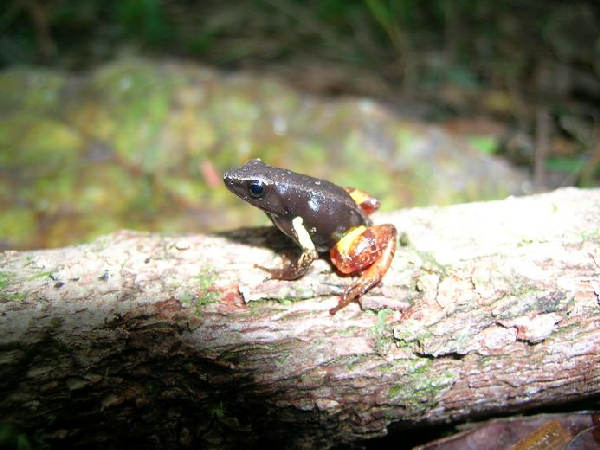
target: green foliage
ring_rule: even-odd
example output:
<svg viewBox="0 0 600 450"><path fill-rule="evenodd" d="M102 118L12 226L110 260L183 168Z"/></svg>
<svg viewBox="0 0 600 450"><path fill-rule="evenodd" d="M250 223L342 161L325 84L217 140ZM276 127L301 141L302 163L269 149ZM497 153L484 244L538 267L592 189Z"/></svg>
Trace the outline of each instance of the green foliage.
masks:
<svg viewBox="0 0 600 450"><path fill-rule="evenodd" d="M29 435L26 433L19 430L12 425L6 422L0 422L0 448L4 449L21 450L45 450L51 447L45 442L41 436L43 431L41 429L33 435Z"/></svg>
<svg viewBox="0 0 600 450"><path fill-rule="evenodd" d="M241 2L235 5L225 3L218 7L179 1L167 2L159 0L92 0L84 2L76 0L63 0L43 9L42 20L47 23L58 57L80 46L88 46L92 43L106 55L126 41L142 43L152 50L159 49L210 56L227 63L237 63L240 58L265 55L265 49L261 42L242 39L252 33L256 36L281 36L279 48L271 48L269 57L285 57L289 52L288 45L304 47L308 44L348 60L363 61L371 59L372 43L384 44L397 56L409 50L430 50L446 45L456 47L459 58L471 62L474 57L488 58L487 64L497 64L496 69L517 76L530 68L520 60L506 60L507 51L517 53L527 51L527 46L517 44L528 40L534 49L540 46L567 59L576 55L588 59L593 56L593 45L587 50L577 44L594 42L594 26L573 28L586 10L567 7L556 0L547 5L531 4L525 6L521 0L501 2L476 2L472 0L418 2L414 0L325 0L308 4L297 0L281 5L276 2ZM17 0L9 0L8 10L0 15L0 30L5 38L0 45L0 65L34 60L41 44L35 21L26 8L22 8ZM221 45L220 38L228 35L235 36L236 45ZM455 27L461 33L456 36L447 33ZM86 57L95 57L88 50Z"/></svg>
<svg viewBox="0 0 600 450"><path fill-rule="evenodd" d="M401 51L406 44L406 39L401 30L402 25L406 19L412 18L413 14L413 4L412 0L405 0L401 1L395 0L364 0L367 10L397 51Z"/></svg>
<svg viewBox="0 0 600 450"><path fill-rule="evenodd" d="M487 154L495 154L498 150L498 142L496 136L478 135L474 135L467 138L469 144L476 149L481 152Z"/></svg>
<svg viewBox="0 0 600 450"><path fill-rule="evenodd" d="M587 162L579 158L567 157L561 157L555 156L550 158L546 162L546 168L553 171L567 173L580 173Z"/></svg>
<svg viewBox="0 0 600 450"><path fill-rule="evenodd" d="M162 44L172 32L171 26L166 20L166 16L163 7L164 2L157 0L124 0L117 3L114 9L116 22L129 32L130 35L139 37L151 44Z"/></svg>

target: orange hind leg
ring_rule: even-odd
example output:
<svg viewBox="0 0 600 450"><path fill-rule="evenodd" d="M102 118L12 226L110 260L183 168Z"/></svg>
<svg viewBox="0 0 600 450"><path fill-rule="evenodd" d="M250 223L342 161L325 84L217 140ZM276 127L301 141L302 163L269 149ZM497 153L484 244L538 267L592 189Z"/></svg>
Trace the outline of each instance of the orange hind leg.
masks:
<svg viewBox="0 0 600 450"><path fill-rule="evenodd" d="M387 224L385 225L375 225L368 227L361 226L349 231L330 251L331 260L338 270L344 274L361 273L360 277L348 288L336 306L330 310L331 316L355 300L360 301L360 297L375 285L379 283L389 268L395 252L397 231L393 225Z"/></svg>

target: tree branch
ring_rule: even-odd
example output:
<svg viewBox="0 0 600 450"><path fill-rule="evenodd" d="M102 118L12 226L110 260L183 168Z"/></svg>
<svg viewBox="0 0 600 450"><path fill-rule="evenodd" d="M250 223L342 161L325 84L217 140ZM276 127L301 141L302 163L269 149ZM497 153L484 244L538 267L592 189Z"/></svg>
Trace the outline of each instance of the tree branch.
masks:
<svg viewBox="0 0 600 450"><path fill-rule="evenodd" d="M0 257L0 413L13 425L25 431L42 433L51 443L90 445L116 444L148 448L175 448L195 444L218 448L277 441L295 447L317 446L321 448L386 434L386 429L452 421L584 399L600 393L600 190L565 189L550 194L441 208L412 209L375 217L377 223L391 222L407 236L409 245L401 246L383 284L364 296L365 312L353 304L330 317L329 312L350 280L336 275L325 258L315 262L308 275L294 282L264 281L264 274L252 264L275 266L275 254L288 244L275 230L264 228L212 235L169 236L121 231L87 245L35 252L4 252Z"/></svg>

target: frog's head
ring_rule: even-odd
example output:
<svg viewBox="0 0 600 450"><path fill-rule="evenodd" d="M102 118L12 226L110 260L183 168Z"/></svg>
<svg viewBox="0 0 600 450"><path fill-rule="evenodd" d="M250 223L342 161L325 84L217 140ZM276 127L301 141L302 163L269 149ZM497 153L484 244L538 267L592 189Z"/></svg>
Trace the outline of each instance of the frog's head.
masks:
<svg viewBox="0 0 600 450"><path fill-rule="evenodd" d="M259 159L255 159L248 162L242 167L229 170L224 175L223 179L226 186L229 190L250 204L259 208L267 213L284 215L286 212L285 201L281 194L278 183L280 181L282 169L269 166Z"/></svg>

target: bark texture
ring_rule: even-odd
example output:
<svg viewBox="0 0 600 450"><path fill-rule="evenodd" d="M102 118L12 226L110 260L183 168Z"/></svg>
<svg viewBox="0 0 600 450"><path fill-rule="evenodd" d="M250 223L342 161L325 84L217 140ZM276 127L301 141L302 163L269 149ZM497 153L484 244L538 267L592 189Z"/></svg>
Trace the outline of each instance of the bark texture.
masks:
<svg viewBox="0 0 600 450"><path fill-rule="evenodd" d="M412 209L374 217L377 223L393 223L403 235L394 262L383 283L363 297L364 312L354 303L331 317L328 312L351 279L336 275L325 258L317 261L308 275L296 281L264 281L264 273L252 265L276 266L276 254L290 244L274 229L263 228L212 235L171 236L123 231L99 239L88 245L33 252L6 252L0 255L0 416L19 429L46 437L50 442L108 447L171 448L190 446L221 447L281 442L290 447L324 448L384 434L392 429L526 410L535 407L592 398L600 392L600 190L565 189L550 194L441 208Z"/></svg>

